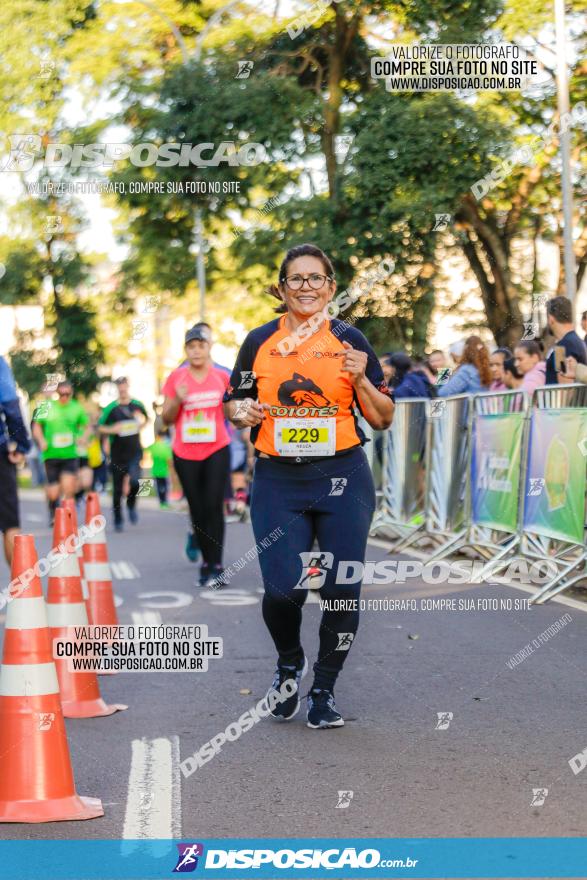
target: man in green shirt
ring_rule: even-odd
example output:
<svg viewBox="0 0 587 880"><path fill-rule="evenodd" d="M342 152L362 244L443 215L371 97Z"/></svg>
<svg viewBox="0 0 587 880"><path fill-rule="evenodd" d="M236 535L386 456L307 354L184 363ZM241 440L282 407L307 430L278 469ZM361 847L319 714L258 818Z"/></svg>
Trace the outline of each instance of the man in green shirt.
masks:
<svg viewBox="0 0 587 880"><path fill-rule="evenodd" d="M135 524L138 520L136 501L141 473L140 466L143 452L140 440L140 431L149 418L143 403L130 397L128 381L122 377L114 381L118 388L118 399L109 404L102 412L98 422L99 433L110 436L110 456L113 486L113 508L115 531L122 531L123 527L122 508L121 504L122 496L126 495L128 516L131 523Z"/></svg>
<svg viewBox="0 0 587 880"><path fill-rule="evenodd" d="M34 412L32 420L32 430L33 436L41 452L47 476L47 496L49 504L51 524L60 497L74 498L77 488L78 458L77 443L86 443L89 435L89 418L80 403L73 398L73 388L70 382L64 380L57 385L58 400L43 401Z"/></svg>

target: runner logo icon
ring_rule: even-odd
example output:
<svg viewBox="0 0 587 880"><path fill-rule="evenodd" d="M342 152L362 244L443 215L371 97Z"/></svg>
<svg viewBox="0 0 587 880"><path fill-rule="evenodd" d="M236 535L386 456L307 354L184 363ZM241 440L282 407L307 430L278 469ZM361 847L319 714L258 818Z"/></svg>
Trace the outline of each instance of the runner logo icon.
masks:
<svg viewBox="0 0 587 880"><path fill-rule="evenodd" d="M544 805L546 798L548 794L548 788L532 788L533 794L532 800L530 806L540 806Z"/></svg>
<svg viewBox="0 0 587 880"><path fill-rule="evenodd" d="M329 493L330 496L339 496L343 494L345 486L346 486L349 480L345 477L339 477L337 478L331 478L331 484L332 482L331 490Z"/></svg>
<svg viewBox="0 0 587 880"><path fill-rule="evenodd" d="M355 793L352 790L348 791L344 791L338 790L338 801L335 807L341 809L348 808Z"/></svg>
<svg viewBox="0 0 587 880"><path fill-rule="evenodd" d="M445 730L449 728L451 720L453 719L453 712L438 712L437 715L438 720L435 729L438 730Z"/></svg>
<svg viewBox="0 0 587 880"><path fill-rule="evenodd" d="M302 565L302 570L299 580L294 589L320 589L325 582L327 571L333 567L334 555L330 552L318 553L310 551L299 553Z"/></svg>
<svg viewBox="0 0 587 880"><path fill-rule="evenodd" d="M178 873L192 872L196 869L198 862L198 857L202 856L204 849L203 844L199 843L183 843L177 845L179 853L178 860L173 872Z"/></svg>

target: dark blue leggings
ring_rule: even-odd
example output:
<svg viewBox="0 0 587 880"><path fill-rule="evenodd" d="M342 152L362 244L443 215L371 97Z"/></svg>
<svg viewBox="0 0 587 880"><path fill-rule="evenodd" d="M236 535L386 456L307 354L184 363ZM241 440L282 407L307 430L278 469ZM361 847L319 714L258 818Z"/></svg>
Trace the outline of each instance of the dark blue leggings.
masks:
<svg viewBox="0 0 587 880"><path fill-rule="evenodd" d="M323 600L345 600L344 607L324 609L319 632L320 643L318 659L314 666L314 687L332 689L345 660L359 621L360 580L349 584L335 582L339 561L364 562L368 534L375 507L375 491L366 453L359 447L347 454L312 463L294 464L260 458L256 459L251 500L251 520L259 551L259 561L264 582L263 617L273 639L282 663L297 661L303 656L300 641L302 610L308 590L296 588L299 582L303 583L307 567L322 555L317 566L322 569L320 595ZM284 534L267 539L278 527ZM321 550L311 552L316 538Z"/></svg>

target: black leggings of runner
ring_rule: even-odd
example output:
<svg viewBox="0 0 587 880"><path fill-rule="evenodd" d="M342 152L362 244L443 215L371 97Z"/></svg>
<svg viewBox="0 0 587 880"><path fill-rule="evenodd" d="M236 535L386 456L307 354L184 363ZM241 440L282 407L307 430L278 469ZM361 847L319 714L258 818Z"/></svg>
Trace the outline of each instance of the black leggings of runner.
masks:
<svg viewBox="0 0 587 880"><path fill-rule="evenodd" d="M299 465L265 459L256 459L251 500L251 517L264 584L263 615L282 663L299 662L302 655L300 639L302 607L308 595L303 582L309 565L319 567L322 572L321 598L330 601L323 613L320 627L318 660L314 665L314 687L332 690L358 628L361 579L353 576L357 567L341 565L340 578L352 583L337 583L339 563L364 563L369 528L375 508L375 491L367 457L360 447L345 455ZM316 538L320 551L311 551Z"/></svg>
<svg viewBox="0 0 587 880"><path fill-rule="evenodd" d="M201 550L203 562L210 566L218 566L222 564L224 536L224 515L223 506L225 485L230 463L229 447L225 446L202 461L194 461L178 457L174 453L174 465L190 510L190 516L196 540Z"/></svg>
<svg viewBox="0 0 587 880"><path fill-rule="evenodd" d="M127 499L127 507L132 510L136 504L136 498L139 488L139 480L141 472L140 465L141 455L128 461L118 461L114 459L111 460L111 466L113 486L113 508L115 520L120 522L121 516L121 503L124 479L127 474L130 482L129 492Z"/></svg>

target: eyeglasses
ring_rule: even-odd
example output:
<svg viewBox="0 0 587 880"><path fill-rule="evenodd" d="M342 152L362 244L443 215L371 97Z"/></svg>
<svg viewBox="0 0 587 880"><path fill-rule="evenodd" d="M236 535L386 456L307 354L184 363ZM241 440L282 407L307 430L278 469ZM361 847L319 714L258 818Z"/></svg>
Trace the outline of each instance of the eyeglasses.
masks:
<svg viewBox="0 0 587 880"><path fill-rule="evenodd" d="M331 276L315 273L313 273L307 276L304 276L297 274L286 277L284 280L287 286L292 290L298 290L302 289L304 282L308 281L309 288L315 290L319 290L324 284L326 280L332 280Z"/></svg>

